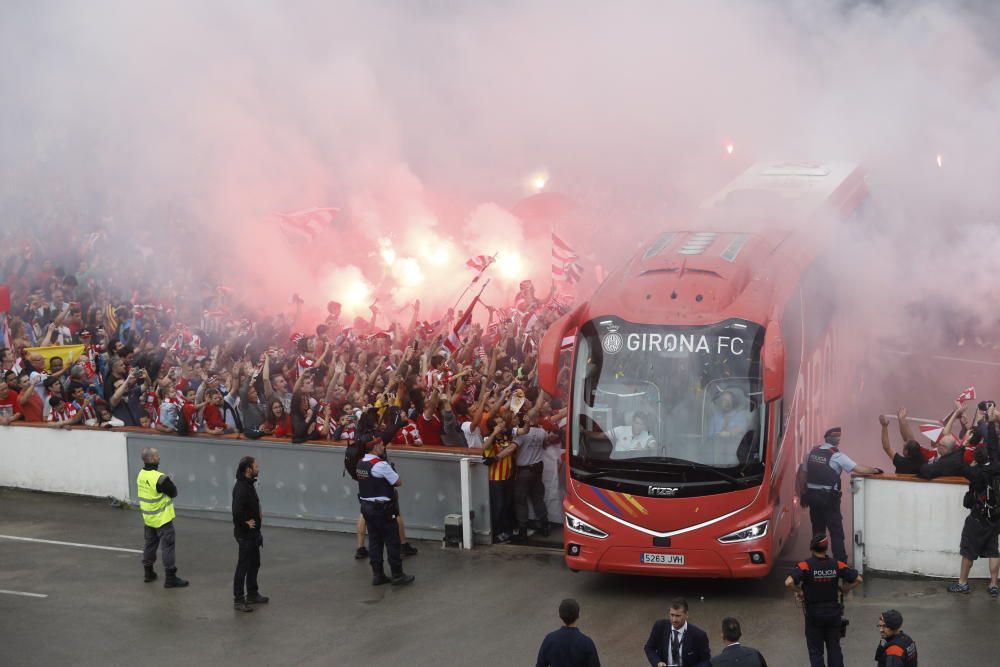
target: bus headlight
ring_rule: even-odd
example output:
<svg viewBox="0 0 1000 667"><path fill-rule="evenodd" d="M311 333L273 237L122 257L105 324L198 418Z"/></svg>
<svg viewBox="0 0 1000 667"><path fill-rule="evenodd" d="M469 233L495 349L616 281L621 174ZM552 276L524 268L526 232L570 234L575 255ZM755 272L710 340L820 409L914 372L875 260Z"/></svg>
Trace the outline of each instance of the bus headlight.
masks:
<svg viewBox="0 0 1000 667"><path fill-rule="evenodd" d="M571 514L565 513L565 521L566 525L569 530L585 536L601 539L607 538L608 534Z"/></svg>
<svg viewBox="0 0 1000 667"><path fill-rule="evenodd" d="M765 520L760 522L733 532L717 539L718 541L725 544L749 541L764 537L767 533L769 520Z"/></svg>

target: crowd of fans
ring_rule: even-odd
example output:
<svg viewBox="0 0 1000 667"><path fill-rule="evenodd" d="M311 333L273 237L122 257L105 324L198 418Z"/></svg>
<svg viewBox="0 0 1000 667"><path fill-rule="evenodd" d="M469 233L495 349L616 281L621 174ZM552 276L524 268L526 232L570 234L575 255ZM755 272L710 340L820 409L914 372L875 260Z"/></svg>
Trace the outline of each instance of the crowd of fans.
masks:
<svg viewBox="0 0 1000 667"><path fill-rule="evenodd" d="M0 266L0 283L9 286L11 303L0 351L0 426L16 421L44 423L54 427L137 428L175 435L225 435L287 439L294 443L380 437L396 445L485 448L486 461L512 477L512 466L503 466L508 440L535 436L534 429L544 429L544 445L557 445L565 413L561 399L545 395L536 385L537 355L542 331L568 308L550 296L537 296L531 281L523 281L512 305L486 307L489 321L464 328L457 345L444 345L455 327L456 314L450 309L433 322L422 318L420 300L400 311L409 322L389 318L373 303L370 318L342 321L341 304L329 302L323 321L309 322L301 299L294 297L285 312L263 313L255 306L237 305L231 289L221 286L191 294L165 282L159 289L138 270L123 272L120 265L103 266L94 248L102 239L80 235L57 257L37 257L31 247L7 251ZM82 345L82 353L74 359L38 352L36 347Z"/></svg>

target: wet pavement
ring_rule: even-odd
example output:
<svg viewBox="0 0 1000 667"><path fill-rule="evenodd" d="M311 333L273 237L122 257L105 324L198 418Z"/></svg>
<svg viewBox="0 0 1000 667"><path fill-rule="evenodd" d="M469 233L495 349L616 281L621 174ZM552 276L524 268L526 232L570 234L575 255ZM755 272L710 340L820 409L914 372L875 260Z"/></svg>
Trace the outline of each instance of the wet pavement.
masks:
<svg viewBox="0 0 1000 667"><path fill-rule="evenodd" d="M684 595L691 604L691 622L709 631L713 652L721 650L718 627L722 616L735 615L744 625L744 642L761 650L772 666L807 664L801 612L783 588L784 569L761 581L691 581L569 572L558 551L516 546L478 547L470 552L442 548L438 543L416 542L421 553L405 561L405 569L417 576L415 584L399 589L371 586L368 564L353 560L354 536L305 530L266 527L266 507L260 590L273 601L250 614L235 613L231 604L231 583L236 554L230 523L181 517L176 520L179 575L192 581L189 589L165 590L160 581L144 584L139 554L0 538L0 589L45 596L31 597L0 593L0 665L134 665L138 662L189 666L206 665L524 665L532 664L543 635L559 626L556 608L563 597L575 597L582 606L581 629L595 640L604 665L645 665L642 647L653 621L665 615L670 598ZM944 581L871 578L849 600L850 633L844 644L847 665L871 665L878 637L875 625L880 611L891 606L903 612L906 630L917 640L922 665L996 664L994 640L1000 602L989 598L981 581L967 597L946 594ZM135 511L115 508L100 500L0 489L0 535L139 550L142 545L141 519Z"/></svg>

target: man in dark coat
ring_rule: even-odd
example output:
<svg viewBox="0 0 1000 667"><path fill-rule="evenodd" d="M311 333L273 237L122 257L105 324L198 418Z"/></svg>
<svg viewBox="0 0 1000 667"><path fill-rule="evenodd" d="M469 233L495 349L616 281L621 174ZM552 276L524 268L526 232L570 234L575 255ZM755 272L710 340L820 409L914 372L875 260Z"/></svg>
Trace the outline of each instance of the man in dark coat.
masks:
<svg viewBox="0 0 1000 667"><path fill-rule="evenodd" d="M676 665L680 667L710 667L711 655L708 636L704 631L688 622L688 603L681 597L670 602L669 619L659 619L654 625L644 648L651 667L664 667Z"/></svg>

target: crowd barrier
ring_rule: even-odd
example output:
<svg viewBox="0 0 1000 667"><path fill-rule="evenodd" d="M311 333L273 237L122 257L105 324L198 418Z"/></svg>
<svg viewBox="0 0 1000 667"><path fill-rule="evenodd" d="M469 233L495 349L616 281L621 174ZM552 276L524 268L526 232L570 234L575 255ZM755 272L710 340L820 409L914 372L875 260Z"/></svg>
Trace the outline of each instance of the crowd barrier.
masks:
<svg viewBox="0 0 1000 667"><path fill-rule="evenodd" d="M963 477L947 477L928 481L909 475L884 474L875 476L856 476L851 480L854 497L854 562L863 568L885 572L911 574L932 577L958 578L960 564L959 545L962 527L969 512L961 503L969 484ZM988 567L985 558L975 561L970 577L975 578L989 578Z"/></svg>
<svg viewBox="0 0 1000 667"><path fill-rule="evenodd" d="M85 428L59 429L28 425L0 427L0 486L124 499L136 504L134 479L141 466L141 450L146 447L157 447L161 457L160 469L171 475L180 491L175 505L180 515L230 520L231 491L239 458L253 455L262 466L258 489L264 511L265 524L354 533L359 512L356 481L343 474L344 444L296 444L270 439L250 440L233 436L174 437L133 429L99 432ZM487 469L481 463L481 449L390 447L389 454L404 482L399 490L401 508L408 535L418 539L442 539L446 514L464 516L466 545L491 541Z"/></svg>

